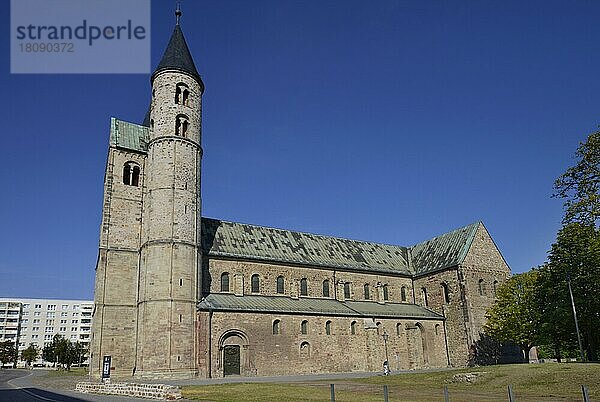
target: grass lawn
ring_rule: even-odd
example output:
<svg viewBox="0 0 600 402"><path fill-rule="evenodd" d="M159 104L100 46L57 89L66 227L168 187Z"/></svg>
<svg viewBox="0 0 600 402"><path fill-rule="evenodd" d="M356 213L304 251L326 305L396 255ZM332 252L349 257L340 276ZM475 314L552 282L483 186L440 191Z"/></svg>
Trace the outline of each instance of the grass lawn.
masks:
<svg viewBox="0 0 600 402"><path fill-rule="evenodd" d="M358 402L383 401L383 385L388 384L390 401L443 401L443 386L448 385L450 401L507 401L507 385L512 384L515 396L518 401L581 401L581 383L588 386L591 400L600 400L600 364L554 363L539 364L505 365L420 373L410 373L361 379L335 380L336 402ZM243 401L247 402L264 401L330 401L329 381L280 384L276 383L247 383L183 387L183 397L190 399L203 401L226 402ZM454 375L460 373L481 373L473 383L453 381Z"/></svg>

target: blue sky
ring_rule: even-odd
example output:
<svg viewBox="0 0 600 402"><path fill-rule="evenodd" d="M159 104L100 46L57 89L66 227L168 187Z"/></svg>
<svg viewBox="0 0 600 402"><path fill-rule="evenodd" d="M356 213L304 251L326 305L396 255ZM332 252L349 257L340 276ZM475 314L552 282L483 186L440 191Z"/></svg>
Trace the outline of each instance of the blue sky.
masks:
<svg viewBox="0 0 600 402"><path fill-rule="evenodd" d="M203 115L203 216L390 244L409 245L478 220L484 221L514 273L542 264L563 218L561 201L551 198L553 180L573 162L574 149L598 126L600 101L600 54L598 50L600 3L585 1L456 1L255 1L183 1L182 28L206 86ZM75 298L92 298L110 116L141 123L150 98L148 75L10 75L9 35L0 36L0 118L2 122L3 162L0 172L0 296ZM152 1L152 66L157 64L174 26L172 1ZM8 0L0 4L0 22L9 30Z"/></svg>

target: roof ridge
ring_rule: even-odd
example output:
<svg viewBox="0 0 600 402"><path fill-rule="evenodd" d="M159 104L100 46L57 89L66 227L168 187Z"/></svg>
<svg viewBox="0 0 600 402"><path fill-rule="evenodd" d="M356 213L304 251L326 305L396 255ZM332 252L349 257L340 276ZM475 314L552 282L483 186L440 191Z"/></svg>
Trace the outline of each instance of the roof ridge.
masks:
<svg viewBox="0 0 600 402"><path fill-rule="evenodd" d="M430 238L414 244L415 245L409 246L408 247L409 249L413 249L415 247L431 241L433 241L447 235L454 234L452 233L458 232L467 228L470 226L474 226L476 227L480 224L482 224L481 220L474 222L457 228L440 234L436 236Z"/></svg>

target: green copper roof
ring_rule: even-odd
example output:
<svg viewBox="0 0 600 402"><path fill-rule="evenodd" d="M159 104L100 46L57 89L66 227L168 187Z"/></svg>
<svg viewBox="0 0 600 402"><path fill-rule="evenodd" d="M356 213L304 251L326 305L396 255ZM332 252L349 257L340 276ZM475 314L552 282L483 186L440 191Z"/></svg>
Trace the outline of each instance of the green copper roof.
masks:
<svg viewBox="0 0 600 402"><path fill-rule="evenodd" d="M442 235L410 247L395 246L284 230L218 220L202 218L202 243L203 253L215 257L226 257L335 268L382 273L408 275L417 275L458 265L464 260L473 239L479 223L475 223Z"/></svg>
<svg viewBox="0 0 600 402"><path fill-rule="evenodd" d="M123 121L115 118L111 118L110 145L112 146L145 153L147 152L147 144L149 135L148 131L148 127Z"/></svg>
<svg viewBox="0 0 600 402"><path fill-rule="evenodd" d="M203 218L202 223L202 244L204 252L212 256L218 256L262 260L357 270L365 270L386 273L409 273L409 266L407 260L408 253L405 247L386 245L311 234Z"/></svg>
<svg viewBox="0 0 600 402"><path fill-rule="evenodd" d="M347 316L368 318L383 317L427 319L443 319L443 317L434 312L423 307L412 304L400 303L392 303L380 304L376 302L363 301L359 302L349 301L343 302L331 299L319 298L300 298L296 299L283 296L264 296L250 295L238 296L231 294L212 293L205 298L198 304L198 310L227 311L247 311L269 313L307 314L320 315Z"/></svg>
<svg viewBox="0 0 600 402"><path fill-rule="evenodd" d="M411 248L411 256L412 266L416 275L432 271L446 268L458 265L464 260L474 238L477 229L480 223L478 222L455 230L418 244Z"/></svg>

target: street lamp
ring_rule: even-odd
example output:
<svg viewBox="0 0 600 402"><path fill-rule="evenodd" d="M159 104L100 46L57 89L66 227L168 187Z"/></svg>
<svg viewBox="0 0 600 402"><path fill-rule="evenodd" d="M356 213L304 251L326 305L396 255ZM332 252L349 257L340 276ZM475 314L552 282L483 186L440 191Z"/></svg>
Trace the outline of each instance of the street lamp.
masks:
<svg viewBox="0 0 600 402"><path fill-rule="evenodd" d="M582 362L584 361L584 356L581 339L578 323L575 304L574 301L571 285L570 272L567 272L567 281L570 297L575 324L577 335L579 349L580 353L580 357Z"/></svg>
<svg viewBox="0 0 600 402"><path fill-rule="evenodd" d="M389 337L388 333L384 330L384 332L382 336L384 341L385 353L385 359L388 363L389 365L388 353L387 342L389 338Z"/></svg>

